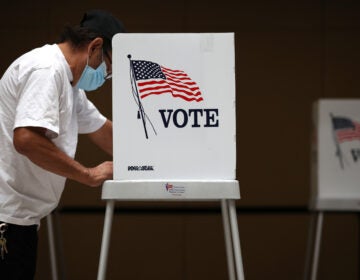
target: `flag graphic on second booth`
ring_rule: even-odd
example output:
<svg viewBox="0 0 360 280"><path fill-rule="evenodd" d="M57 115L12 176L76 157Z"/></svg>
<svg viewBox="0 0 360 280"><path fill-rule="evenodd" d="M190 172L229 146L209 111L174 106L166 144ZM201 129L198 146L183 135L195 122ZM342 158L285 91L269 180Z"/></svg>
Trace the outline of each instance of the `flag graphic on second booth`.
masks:
<svg viewBox="0 0 360 280"><path fill-rule="evenodd" d="M355 140L356 142L360 141L360 123L357 122L347 117L339 116L335 116L331 113L330 115L332 122L334 139L336 147L336 156L338 157L341 169L345 169L346 158L345 154L348 152L344 152L342 148L342 144L346 142L352 142L353 148L350 149L350 153L351 153L355 162L358 156L353 145L355 145Z"/></svg>
<svg viewBox="0 0 360 280"><path fill-rule="evenodd" d="M333 115L332 119L334 131L335 131L337 139L339 143L348 142L346 141L360 140L360 124L354 121L349 118L343 117L334 117Z"/></svg>

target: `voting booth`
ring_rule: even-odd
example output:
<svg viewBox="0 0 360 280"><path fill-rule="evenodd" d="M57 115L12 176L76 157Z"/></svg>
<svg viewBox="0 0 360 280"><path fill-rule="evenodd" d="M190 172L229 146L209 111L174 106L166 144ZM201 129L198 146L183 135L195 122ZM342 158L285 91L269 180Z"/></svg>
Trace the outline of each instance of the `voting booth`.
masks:
<svg viewBox="0 0 360 280"><path fill-rule="evenodd" d="M310 207L317 210L360 211L360 99L321 99L314 106L314 125L312 149L312 173L311 196Z"/></svg>
<svg viewBox="0 0 360 280"><path fill-rule="evenodd" d="M240 198L239 184L236 178L236 125L235 102L235 66L234 33L170 34L116 34L113 39L113 125L114 179L103 184L102 197L107 203L99 268L98 279L105 279L107 258L114 205L116 201L220 201L224 226L229 275L229 279L244 279L235 204L235 200Z"/></svg>
<svg viewBox="0 0 360 280"><path fill-rule="evenodd" d="M314 103L313 110L313 120L312 143L311 183L310 208L316 214L311 222L309 238L307 261L307 266L305 270L305 275L309 275L312 280L316 279L320 248L323 219L323 215L325 211L360 211L360 99L321 99ZM312 259L311 272L310 271L310 263Z"/></svg>

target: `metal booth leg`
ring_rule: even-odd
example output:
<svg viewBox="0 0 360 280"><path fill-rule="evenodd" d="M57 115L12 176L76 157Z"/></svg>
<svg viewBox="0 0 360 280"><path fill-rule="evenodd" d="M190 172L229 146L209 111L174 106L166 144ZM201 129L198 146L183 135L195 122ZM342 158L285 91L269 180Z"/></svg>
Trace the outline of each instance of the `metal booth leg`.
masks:
<svg viewBox="0 0 360 280"><path fill-rule="evenodd" d="M310 273L312 257L312 251L314 246L315 232L316 217L315 212L311 212L308 230L307 243L305 259L305 265L303 277L303 280L308 280L310 277Z"/></svg>
<svg viewBox="0 0 360 280"><path fill-rule="evenodd" d="M228 200L229 208L230 221L232 236L234 253L235 261L236 275L237 273L238 280L244 280L244 275L242 259L240 244L240 240L238 227L237 216L236 211L235 200Z"/></svg>
<svg viewBox="0 0 360 280"><path fill-rule="evenodd" d="M47 226L48 236L49 248L51 267L52 280L57 280L58 278L57 266L56 255L55 242L54 233L54 229L52 217L52 213L50 213L47 217Z"/></svg>
<svg viewBox="0 0 360 280"><path fill-rule="evenodd" d="M221 202L222 215L224 230L225 241L228 270L229 278L231 280L235 280L234 260L233 256L233 252L232 248L233 248L231 236L231 232L229 214L227 202L224 198Z"/></svg>
<svg viewBox="0 0 360 280"><path fill-rule="evenodd" d="M234 263L235 267L236 275L238 280L244 280L244 275L240 244L240 241L238 227L236 211L235 202L234 200L222 200L221 202L223 215L224 227L225 234L226 248L228 261L229 279L236 279L234 273Z"/></svg>
<svg viewBox="0 0 360 280"><path fill-rule="evenodd" d="M313 255L313 259L311 273L311 280L316 280L317 276L318 267L320 251L321 240L323 221L323 213L321 210L317 215L317 220L315 237L315 241Z"/></svg>
<svg viewBox="0 0 360 280"><path fill-rule="evenodd" d="M106 271L108 252L109 248L111 231L113 215L115 202L114 200L109 200L107 203L105 217L103 233L100 257L99 267L97 280L105 280L106 275Z"/></svg>

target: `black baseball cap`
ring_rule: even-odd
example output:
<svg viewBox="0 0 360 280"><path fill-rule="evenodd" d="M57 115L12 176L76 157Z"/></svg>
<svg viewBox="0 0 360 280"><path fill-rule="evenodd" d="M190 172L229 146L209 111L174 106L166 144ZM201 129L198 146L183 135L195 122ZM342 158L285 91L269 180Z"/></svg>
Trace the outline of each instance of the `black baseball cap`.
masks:
<svg viewBox="0 0 360 280"><path fill-rule="evenodd" d="M102 10L90 10L85 13L80 23L80 27L86 27L92 30L98 32L102 36L107 39L111 41L113 36L118 33L125 33L126 31L122 22L110 13L106 11Z"/></svg>

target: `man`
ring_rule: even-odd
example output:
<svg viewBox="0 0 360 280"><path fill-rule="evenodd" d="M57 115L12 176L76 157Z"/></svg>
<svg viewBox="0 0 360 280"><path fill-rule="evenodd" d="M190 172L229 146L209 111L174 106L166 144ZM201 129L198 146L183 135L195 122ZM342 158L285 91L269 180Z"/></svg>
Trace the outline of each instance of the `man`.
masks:
<svg viewBox="0 0 360 280"><path fill-rule="evenodd" d="M37 230L41 219L50 213L58 204L66 178L71 179L92 187L100 186L105 180L112 178L113 170L112 162L104 162L95 167L89 168L74 160L78 133L87 134L93 142L112 156L112 122L105 118L86 97L85 92L97 89L111 76L112 59L111 40L114 34L125 31L121 22L110 14L104 11L95 10L86 13L79 26L65 28L58 44L48 45L30 51L13 62L0 80L0 258L0 278L5 280L26 279L33 279L35 271L37 244Z"/></svg>

